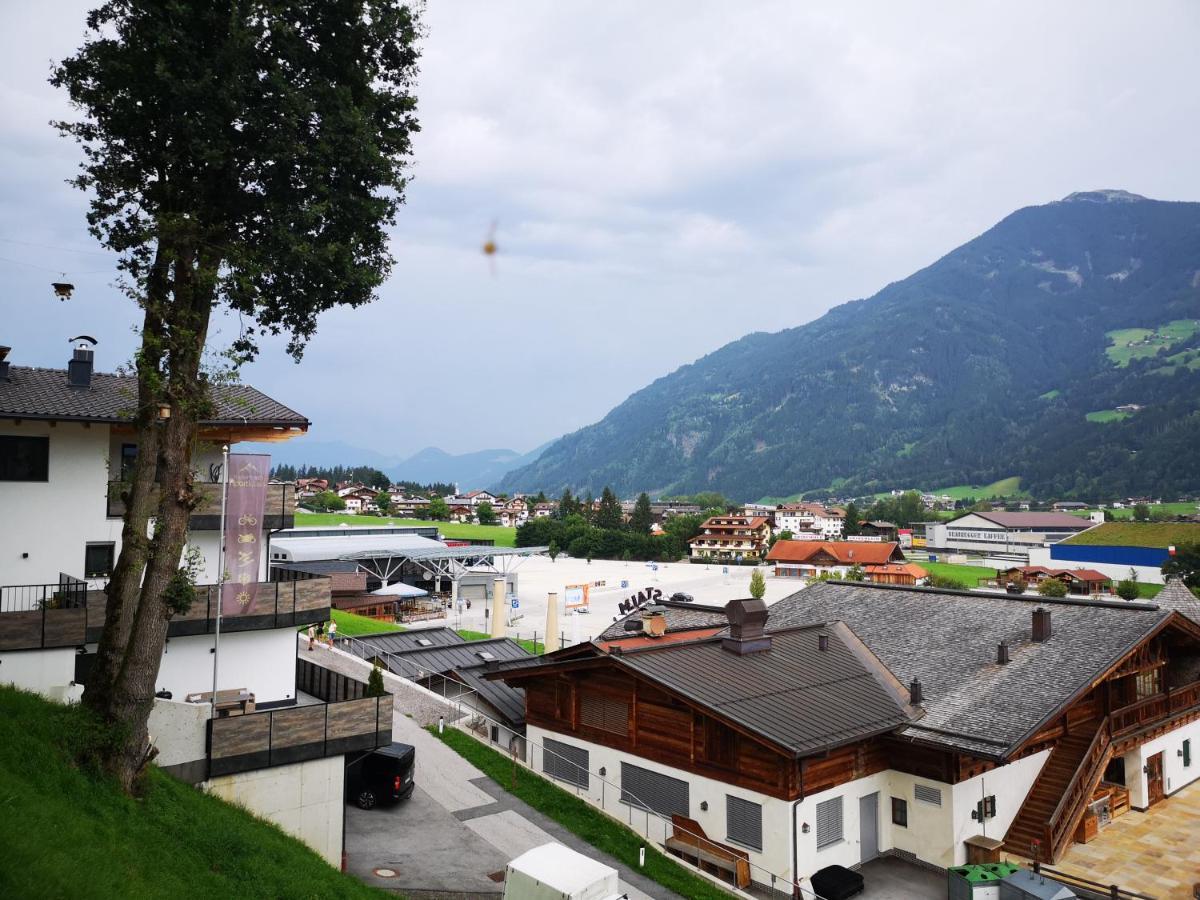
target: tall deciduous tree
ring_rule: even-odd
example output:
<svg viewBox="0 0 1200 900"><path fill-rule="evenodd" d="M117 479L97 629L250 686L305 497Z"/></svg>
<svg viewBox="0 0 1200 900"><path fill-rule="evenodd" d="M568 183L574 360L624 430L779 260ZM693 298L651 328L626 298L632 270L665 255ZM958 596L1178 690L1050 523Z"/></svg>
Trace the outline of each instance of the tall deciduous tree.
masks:
<svg viewBox="0 0 1200 900"><path fill-rule="evenodd" d="M54 69L51 82L67 92L80 118L56 126L81 144L85 159L75 185L90 193L89 227L103 245L119 254L125 292L141 308L140 345L133 358L138 387L133 418L140 450L126 490L122 549L110 582L105 625L84 700L124 736L109 766L128 790L151 755L145 728L172 609L163 591L178 579L190 513L196 502L190 464L200 422L213 407L213 386L204 364L213 313L233 312L242 329L225 352L230 369L256 356L258 335L287 333L289 352L298 360L324 309L368 303L391 268L386 231L403 199L411 137L417 128L412 84L416 73L418 25L412 9L394 0L212 0L110 0L88 14L85 44ZM170 418L159 417L159 406L170 406ZM163 489L154 491L156 468Z"/></svg>

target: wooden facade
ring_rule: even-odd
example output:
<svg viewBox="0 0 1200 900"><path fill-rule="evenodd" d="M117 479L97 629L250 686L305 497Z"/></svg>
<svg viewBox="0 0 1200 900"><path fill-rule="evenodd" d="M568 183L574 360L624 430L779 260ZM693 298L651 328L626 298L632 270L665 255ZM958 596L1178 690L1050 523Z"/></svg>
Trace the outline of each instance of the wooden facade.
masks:
<svg viewBox="0 0 1200 900"><path fill-rule="evenodd" d="M269 530L294 527L297 502L295 485L291 483L276 482L267 484L262 527ZM218 482L198 482L192 485L198 502L189 519L189 526L195 530L219 530L222 498L222 484ZM121 498L122 482L116 481L108 484L107 518L121 518L125 511L125 503ZM157 491L154 491L152 503L157 505Z"/></svg>

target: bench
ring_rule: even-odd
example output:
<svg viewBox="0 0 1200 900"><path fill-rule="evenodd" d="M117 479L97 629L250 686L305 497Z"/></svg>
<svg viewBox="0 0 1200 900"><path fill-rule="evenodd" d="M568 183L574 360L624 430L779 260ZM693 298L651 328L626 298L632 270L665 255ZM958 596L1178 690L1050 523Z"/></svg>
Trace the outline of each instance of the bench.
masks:
<svg viewBox="0 0 1200 900"><path fill-rule="evenodd" d="M216 696L215 711L218 718L255 712L255 695L245 689L228 689L219 691ZM185 702L207 704L212 702L213 694L209 691L186 694Z"/></svg>
<svg viewBox="0 0 1200 900"><path fill-rule="evenodd" d="M741 888L749 886L751 879L750 874L749 853L709 840L697 821L674 813L672 817L673 833L664 843L668 851L692 863L702 870L727 880Z"/></svg>

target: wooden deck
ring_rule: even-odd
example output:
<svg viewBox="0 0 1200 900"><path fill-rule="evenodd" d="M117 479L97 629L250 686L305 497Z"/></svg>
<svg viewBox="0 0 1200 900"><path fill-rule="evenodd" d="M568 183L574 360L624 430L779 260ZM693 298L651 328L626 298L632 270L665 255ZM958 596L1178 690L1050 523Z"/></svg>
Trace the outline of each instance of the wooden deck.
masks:
<svg viewBox="0 0 1200 900"><path fill-rule="evenodd" d="M87 591L85 605L75 608L56 609L50 608L0 613L0 651L39 649L80 646L98 639L103 626L107 596L103 591ZM286 582L259 582L254 602L241 616L222 616L222 632L272 629L327 620L331 603L330 581L327 577ZM218 589L214 584L198 587L196 600L189 611L171 618L168 636L210 633L215 630L215 618L218 602Z"/></svg>

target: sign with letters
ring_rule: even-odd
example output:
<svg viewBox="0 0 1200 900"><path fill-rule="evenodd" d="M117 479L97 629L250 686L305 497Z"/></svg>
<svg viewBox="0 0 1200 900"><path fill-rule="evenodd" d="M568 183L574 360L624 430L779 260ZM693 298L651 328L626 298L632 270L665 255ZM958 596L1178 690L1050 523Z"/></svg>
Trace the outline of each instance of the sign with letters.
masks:
<svg viewBox="0 0 1200 900"><path fill-rule="evenodd" d="M228 458L226 490L225 547L225 579L222 590L221 609L223 616L244 615L252 605L256 596L261 555L262 527L270 468L270 456L257 454L231 454Z"/></svg>

